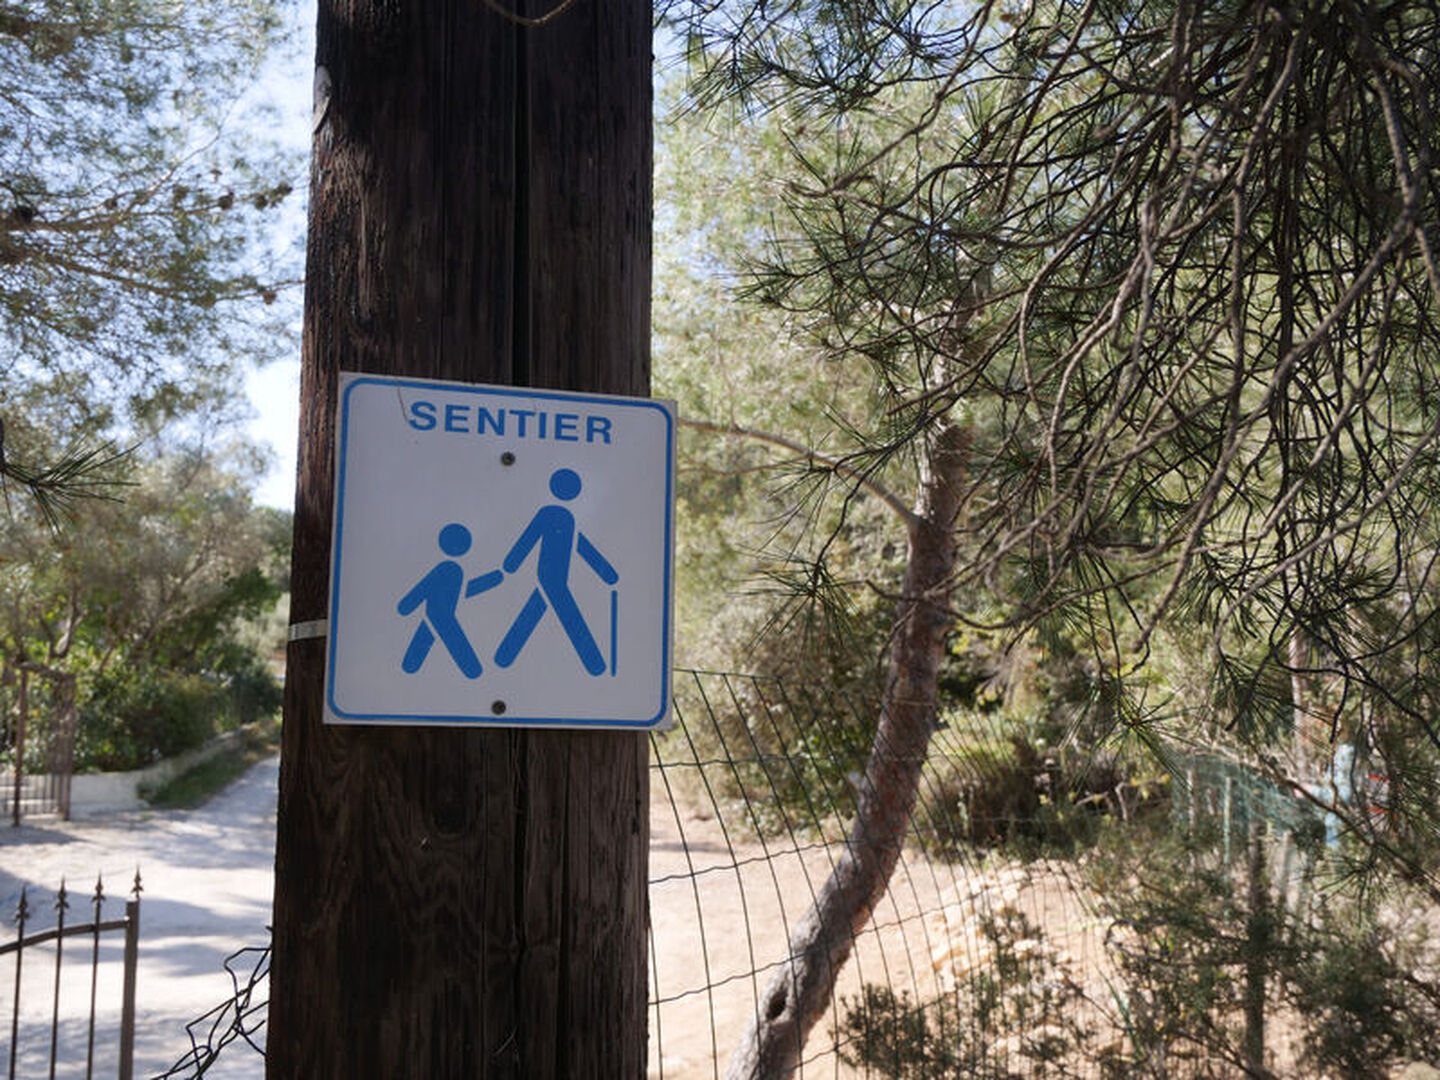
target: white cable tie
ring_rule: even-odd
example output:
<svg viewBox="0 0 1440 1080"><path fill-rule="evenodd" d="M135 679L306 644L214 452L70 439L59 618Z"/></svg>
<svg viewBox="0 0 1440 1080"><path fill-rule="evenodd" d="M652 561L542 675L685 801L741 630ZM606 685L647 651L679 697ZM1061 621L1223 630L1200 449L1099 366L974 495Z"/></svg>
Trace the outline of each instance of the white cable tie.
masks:
<svg viewBox="0 0 1440 1080"><path fill-rule="evenodd" d="M293 642L318 638L325 638L328 634L328 619L320 619L289 624L288 630L288 641Z"/></svg>

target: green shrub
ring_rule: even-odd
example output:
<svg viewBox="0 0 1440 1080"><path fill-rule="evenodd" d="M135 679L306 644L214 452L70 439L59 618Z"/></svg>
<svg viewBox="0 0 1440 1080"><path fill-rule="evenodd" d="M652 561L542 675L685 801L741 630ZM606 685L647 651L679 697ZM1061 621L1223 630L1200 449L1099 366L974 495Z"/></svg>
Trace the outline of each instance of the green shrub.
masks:
<svg viewBox="0 0 1440 1080"><path fill-rule="evenodd" d="M263 659L251 652L245 652L228 667L226 689L231 723L240 726L248 726L280 712L283 701L281 686Z"/></svg>
<svg viewBox="0 0 1440 1080"><path fill-rule="evenodd" d="M971 724L974 714L959 711L934 737L921 781L914 828L914 838L930 853L950 856L980 848L1002 847L1024 857L1067 855L1094 842L1100 822L1111 817L1123 819L1163 804L1168 792L1167 778L1151 763L1127 761L1110 752L1086 750L1073 745L1053 746L1022 721L1005 719Z"/></svg>
<svg viewBox="0 0 1440 1080"><path fill-rule="evenodd" d="M1224 839L1215 828L1169 832L1117 827L1088 864L1102 913L1112 921L1106 940L1119 977L1115 994L1126 1032L1125 1075L1133 1077L1222 1077L1261 1072L1254 1063L1260 1059L1283 1076L1323 1076L1343 1080L1381 1080L1407 1061L1433 1061L1440 1053L1440 954L1429 938L1434 903L1397 879L1374 880L1363 898L1346 897L1327 854L1318 850L1296 880L1284 877L1286 842L1277 838L1237 845L1228 863L1220 856ZM1282 1025L1294 1033L1293 1046L1275 1037L1274 1028Z"/></svg>
<svg viewBox="0 0 1440 1080"><path fill-rule="evenodd" d="M1302 1061L1313 1075L1331 1075L1344 1080L1379 1080L1392 1075L1395 1068L1407 1061L1440 1061L1440 961L1429 924L1433 911L1424 902L1408 903L1393 895L1385 905L1391 913L1383 919L1368 905L1338 898L1326 904L1308 927L1308 935L1316 945L1301 952L1293 970L1287 972L1289 996L1299 1014L1307 1018L1303 1039Z"/></svg>
<svg viewBox="0 0 1440 1080"><path fill-rule="evenodd" d="M99 679L79 712L76 748L76 771L123 771L135 769L202 745L217 729L216 720L226 712L227 692L223 683L201 675L176 673L142 674L108 674Z"/></svg>
<svg viewBox="0 0 1440 1080"><path fill-rule="evenodd" d="M864 769L874 717L874 704L814 686L786 685L777 680L735 675L684 673L675 680L675 711L684 724L659 737L657 745L670 782L678 786L688 800L697 805L720 803L730 828L742 828L764 838L794 832L812 834L844 825L854 812L854 778Z"/></svg>
<svg viewBox="0 0 1440 1080"><path fill-rule="evenodd" d="M278 718L271 722L258 722L241 730L239 739L214 756L160 786L150 789L141 788L140 794L151 806L168 809L191 809L202 805L246 772L251 766L278 751L280 732Z"/></svg>
<svg viewBox="0 0 1440 1080"><path fill-rule="evenodd" d="M202 673L168 670L111 668L91 682L77 712L76 771L128 771L198 747L219 732L253 724L280 711L282 700L281 688L265 661L252 650L238 647L222 650L220 670Z"/></svg>
<svg viewBox="0 0 1440 1080"><path fill-rule="evenodd" d="M54 770L52 732L65 706L65 693L56 682L42 676L31 676L26 685L26 728L24 772L34 775L43 775ZM13 774L17 749L15 741L19 706L19 680L12 670L5 673L10 676L8 684L0 675L0 751L0 773Z"/></svg>
<svg viewBox="0 0 1440 1080"><path fill-rule="evenodd" d="M1436 942L1434 897L1401 880L1376 881L1363 896L1347 895L1323 852L1295 879L1287 841L1256 833L1226 861L1218 829L1181 830L1155 815L1142 823L1108 823L1084 861L1098 913L1107 922L1105 992L1086 992L1041 932L998 887L984 892L1001 900L971 912L967 924L979 942L949 974L955 989L938 999L919 1002L886 986L866 985L858 998L845 1001L835 1039L842 1058L870 1076L899 1080L1092 1076L1130 1080L1216 1080L1239 1076L1385 1080L1409 1062L1440 1061L1440 942Z"/></svg>
<svg viewBox="0 0 1440 1080"><path fill-rule="evenodd" d="M883 985L865 984L860 998L843 1001L844 1018L835 1038L845 1063L888 1080L1008 1080L1012 1077L1076 1077L1093 1073L1096 1034L1082 992L1064 962L1049 947L1040 928L1013 907L1003 905L980 918L977 929L988 959L979 969L962 977L954 992L921 1005Z"/></svg>

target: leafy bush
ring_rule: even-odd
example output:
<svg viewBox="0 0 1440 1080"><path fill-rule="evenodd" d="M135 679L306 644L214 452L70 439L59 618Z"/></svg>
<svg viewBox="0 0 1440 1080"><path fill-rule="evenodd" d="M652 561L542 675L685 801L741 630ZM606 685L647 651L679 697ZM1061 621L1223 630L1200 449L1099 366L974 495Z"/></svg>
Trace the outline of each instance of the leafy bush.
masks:
<svg viewBox="0 0 1440 1080"><path fill-rule="evenodd" d="M1307 886L1284 877L1286 842L1261 840L1258 833L1226 863L1218 829L1173 830L1154 818L1141 824L1114 822L1084 860L1099 913L1108 921L1106 993L1087 992L1043 935L1005 894L1003 881L976 885L986 904L973 904L960 915L959 942L973 939L941 973L953 991L923 1003L886 986L866 985L860 997L846 1001L835 1036L842 1058L868 1075L896 1080L1093 1076L1130 1080L1216 1080L1238 1076L1385 1080L1409 1062L1440 1060L1440 954L1434 898L1398 879L1358 896L1346 894L1324 852L1301 875Z"/></svg>
<svg viewBox="0 0 1440 1080"><path fill-rule="evenodd" d="M161 785L149 789L142 787L139 793L151 806L170 809L190 809L202 805L259 761L276 753L279 747L280 727L278 716L270 722L259 722L242 728L239 739L215 755Z"/></svg>
<svg viewBox="0 0 1440 1080"><path fill-rule="evenodd" d="M1089 1074L1095 1057L1095 1030L1089 1023L1083 995L1064 962L1046 944L1042 931L1011 905L987 912L978 922L979 939L987 949L984 966L958 980L954 993L920 1005L903 992L897 996L889 987L867 983L859 999L847 1000L838 1040L845 1063L893 1080L1005 1080L1020 1075L1035 1077L1076 1077Z"/></svg>
<svg viewBox="0 0 1440 1080"><path fill-rule="evenodd" d="M280 691L274 677L257 657L252 662L238 664L229 677L177 672L138 672L108 673L97 679L77 716L76 771L128 771L200 746L218 732L272 714L280 705Z"/></svg>
<svg viewBox="0 0 1440 1080"><path fill-rule="evenodd" d="M244 652L233 661L228 671L227 696L231 722L236 725L247 726L279 712L284 701L281 686L265 661L252 652Z"/></svg>
<svg viewBox="0 0 1440 1080"><path fill-rule="evenodd" d="M1024 831L1033 829L1038 822L1052 779L1042 750L1022 735L1014 734L994 744L957 737L946 731L936 735L921 787L916 834L924 846L933 851L952 853L973 846L994 845L1017 837Z"/></svg>
<svg viewBox="0 0 1440 1080"><path fill-rule="evenodd" d="M201 745L215 731L215 717L224 707L224 687L200 675L163 673L124 673L100 677L78 715L76 770L124 771L139 768Z"/></svg>
<svg viewBox="0 0 1440 1080"><path fill-rule="evenodd" d="M1127 1044L1124 1075L1138 1077L1224 1077L1278 1067L1281 1075L1327 1076L1342 1080L1379 1080L1407 1061L1434 1060L1440 1052L1440 952L1430 938L1435 906L1397 879L1376 881L1363 897L1346 897L1333 873L1332 853L1314 852L1300 882L1283 877L1285 842L1252 840L1234 858L1244 866L1229 865L1217 854L1223 839L1215 829L1165 834L1125 827L1089 862L1102 912L1112 920L1107 940L1120 977L1117 993Z"/></svg>
<svg viewBox="0 0 1440 1080"><path fill-rule="evenodd" d="M1386 906L1393 909L1389 919L1380 918L1371 906L1338 898L1326 904L1308 929L1318 946L1301 952L1292 971L1287 972L1289 996L1299 1015L1308 1018L1303 1037L1302 1063L1315 1075L1328 1074L1344 1080L1380 1080L1405 1061L1440 1061L1440 959L1429 923L1434 913L1426 904L1397 903L1394 896Z"/></svg>
<svg viewBox="0 0 1440 1080"><path fill-rule="evenodd" d="M787 685L775 679L693 672L676 676L675 709L684 724L659 737L657 745L668 776L698 806L714 801L735 810L726 819L766 837L790 832L815 833L846 822L854 811L853 777L864 769L874 717L873 704L816 686Z"/></svg>
<svg viewBox="0 0 1440 1080"><path fill-rule="evenodd" d="M1168 794L1168 778L1151 763L1126 761L1113 753L1070 745L1053 746L1030 726L1009 720L987 726L970 713L953 714L949 727L935 734L921 783L914 830L915 839L932 854L952 855L979 847L1004 847L1024 856L1068 854L1094 841L1100 822L1107 817L1129 818L1137 811L1159 806Z"/></svg>
<svg viewBox="0 0 1440 1080"><path fill-rule="evenodd" d="M66 707L66 690L55 681L42 676L32 676L26 682L26 736L24 744L24 772L41 776L55 769L53 757L56 746L53 736L53 729ZM19 678L13 668L0 669L0 774L12 774L16 763L19 699Z"/></svg>

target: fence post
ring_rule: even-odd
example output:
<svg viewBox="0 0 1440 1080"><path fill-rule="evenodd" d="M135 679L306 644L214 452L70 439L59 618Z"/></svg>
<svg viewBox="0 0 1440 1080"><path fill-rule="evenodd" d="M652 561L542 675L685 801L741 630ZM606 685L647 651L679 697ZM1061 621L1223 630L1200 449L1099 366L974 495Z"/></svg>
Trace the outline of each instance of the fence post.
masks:
<svg viewBox="0 0 1440 1080"><path fill-rule="evenodd" d="M1244 1017L1243 1050L1247 1075L1263 1080L1271 1077L1265 1065L1265 1037L1267 960L1273 938L1265 858L1265 826L1262 818L1252 815L1249 825L1247 900L1244 955L1243 1010Z"/></svg>
<svg viewBox="0 0 1440 1080"><path fill-rule="evenodd" d="M1186 784L1188 816L1187 821L1188 829L1192 834L1196 828L1197 810L1196 802L1195 773L1193 767L1186 769Z"/></svg>
<svg viewBox="0 0 1440 1080"><path fill-rule="evenodd" d="M14 1080L17 1061L18 1037L18 1018L21 996L21 981L25 943L25 929L29 912L27 891L23 888L15 918L17 928L15 986L12 1010L11 1038L8 1074L9 1080Z"/></svg>
<svg viewBox="0 0 1440 1080"><path fill-rule="evenodd" d="M14 798L12 816L12 826L19 827L21 819L21 805L23 785L25 746L28 708L27 700L28 684L28 673L22 665L19 669L18 711L15 750Z"/></svg>
<svg viewBox="0 0 1440 1080"><path fill-rule="evenodd" d="M1223 778L1223 792L1222 821L1224 860L1227 870L1230 865L1232 852L1231 847L1232 813L1234 780L1228 771Z"/></svg>
<svg viewBox="0 0 1440 1080"><path fill-rule="evenodd" d="M119 1080L134 1080L133 1064L135 1033L136 991L138 955L141 879L137 869L131 899L126 902L126 915L122 1012L120 1036L120 1056L118 1076Z"/></svg>
<svg viewBox="0 0 1440 1080"><path fill-rule="evenodd" d="M54 1080L56 1071L58 1050L60 999L66 917L69 905L67 888L63 878L54 906L56 913L56 948L49 1065L49 1080Z"/></svg>
<svg viewBox="0 0 1440 1080"><path fill-rule="evenodd" d="M96 1007L98 987L98 977L103 901L104 901L103 880L98 874L95 889L91 902L93 907L93 927L91 961L91 981L89 1019L87 1035L86 1080L92 1080L94 1056Z"/></svg>
<svg viewBox="0 0 1440 1080"><path fill-rule="evenodd" d="M74 674L60 674L56 679L58 701L59 705L55 729L58 746L56 775L58 786L57 797L58 809L63 821L69 821L71 816L71 798L77 718L76 713L76 680Z"/></svg>

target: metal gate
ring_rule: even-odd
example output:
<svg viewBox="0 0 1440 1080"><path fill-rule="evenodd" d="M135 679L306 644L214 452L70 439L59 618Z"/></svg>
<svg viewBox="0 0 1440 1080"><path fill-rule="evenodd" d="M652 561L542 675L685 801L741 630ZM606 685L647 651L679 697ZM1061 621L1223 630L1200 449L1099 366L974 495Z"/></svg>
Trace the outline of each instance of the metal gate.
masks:
<svg viewBox="0 0 1440 1080"><path fill-rule="evenodd" d="M26 931L33 916L43 916L43 908L31 909L27 891L22 891L14 919L17 926L17 940L0 946L0 959L14 955L13 998L8 1028L9 1046L0 1063L8 1080L41 1074L48 1051L48 1078L55 1079L65 1037L62 1028L62 981L66 940L80 946L80 973L89 977L81 981L79 1001L88 1001L82 1028L71 1032L77 1042L83 1034L85 1078L96 1077L98 996L102 934L123 934L121 1003L115 1060L117 1080L133 1080L141 880L138 869L122 917L103 919L105 892L100 879L85 906L90 908L91 921L74 924L67 919L70 906L69 893L62 883L53 904L54 924ZM44 1001L40 1002L42 1022L21 1028L22 1005L38 990L48 998L48 1025L43 1023ZM20 1045L32 1028L37 1030L47 1051L22 1062ZM78 1068L81 1059L78 1045L68 1048L64 1064ZM27 986L23 976L34 967L37 959L44 965ZM101 1060L109 1058L104 1038L98 1055ZM0 1048L4 1043L4 1032L0 1032ZM46 947L53 949L53 956L46 955Z"/></svg>
<svg viewBox="0 0 1440 1080"><path fill-rule="evenodd" d="M31 663L7 665L0 676L0 760L9 772L6 799L10 804L12 824L18 826L25 815L58 814L68 821L76 726L75 676Z"/></svg>

